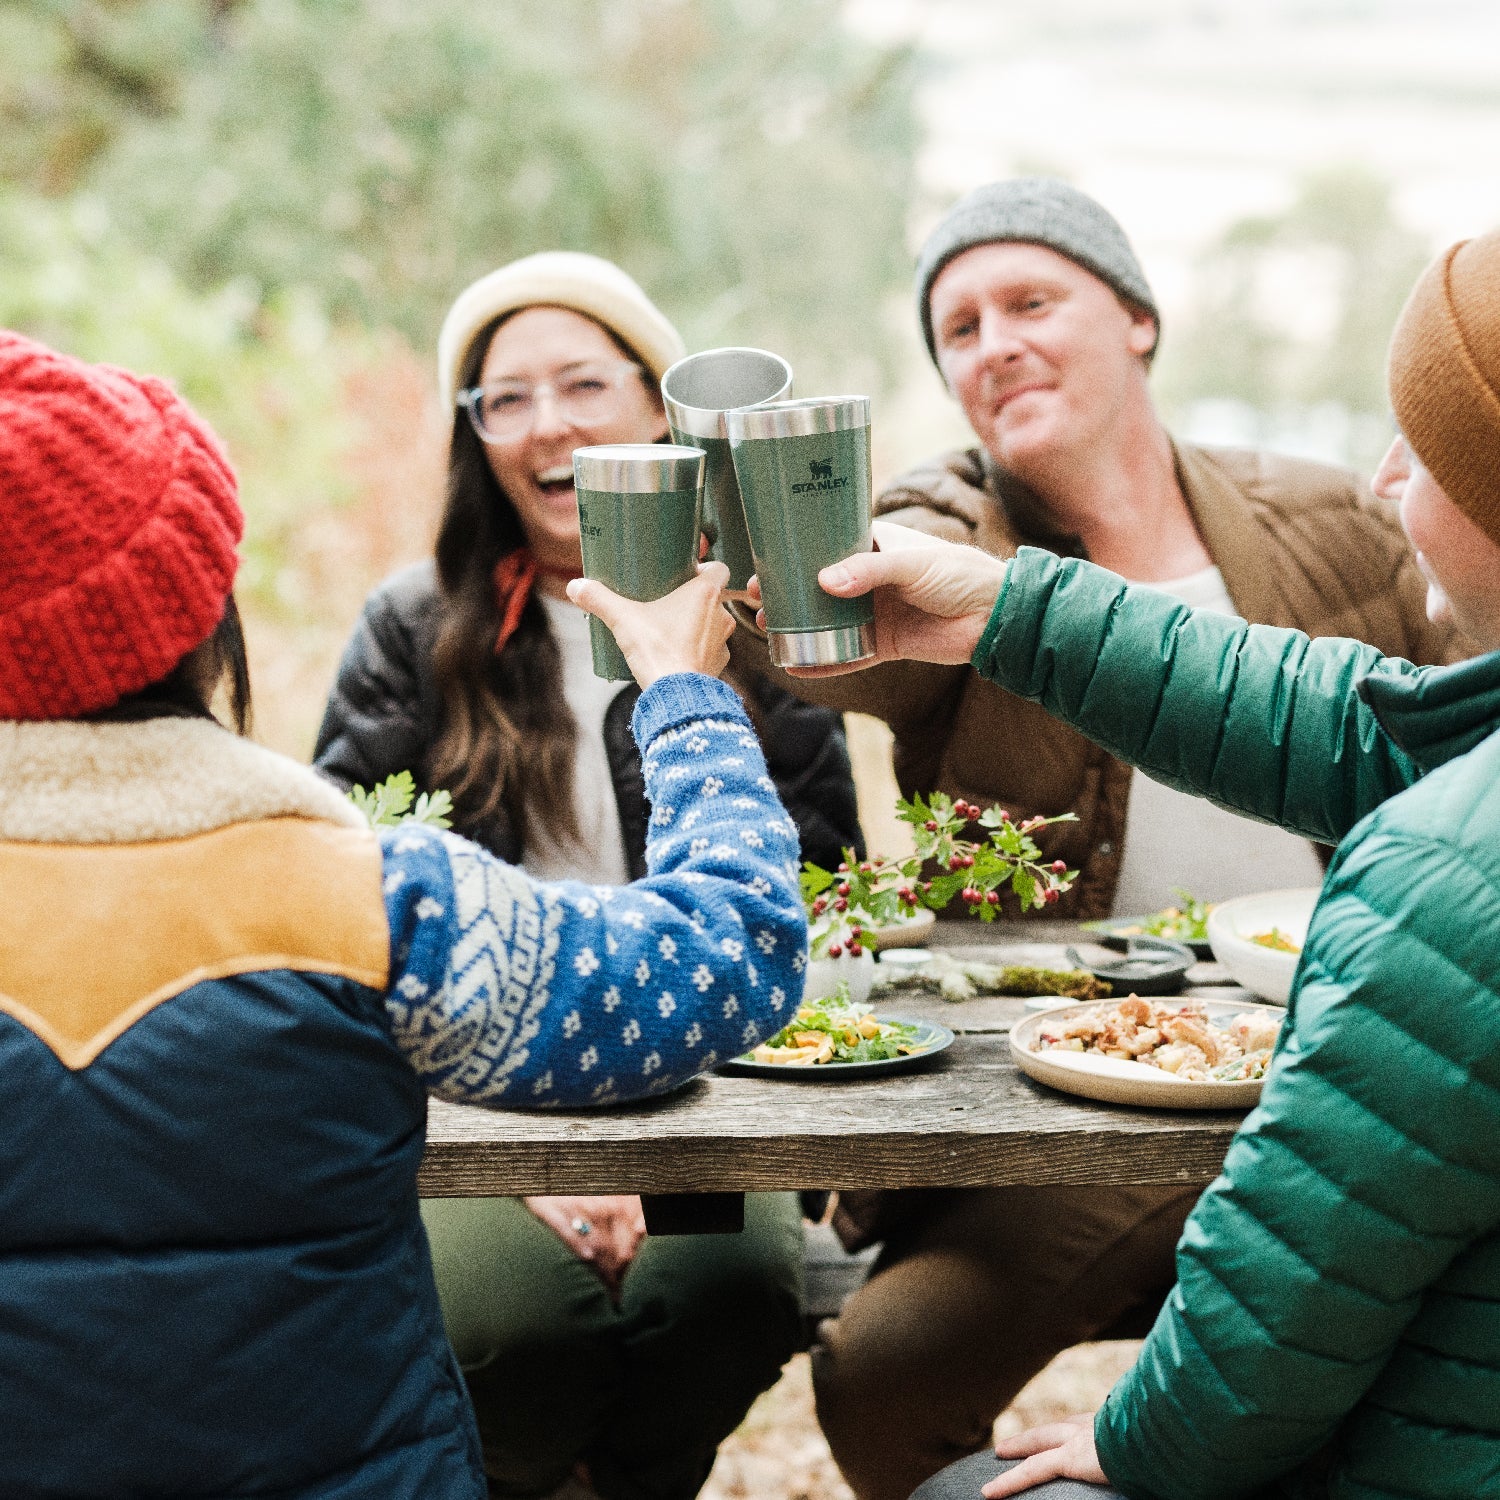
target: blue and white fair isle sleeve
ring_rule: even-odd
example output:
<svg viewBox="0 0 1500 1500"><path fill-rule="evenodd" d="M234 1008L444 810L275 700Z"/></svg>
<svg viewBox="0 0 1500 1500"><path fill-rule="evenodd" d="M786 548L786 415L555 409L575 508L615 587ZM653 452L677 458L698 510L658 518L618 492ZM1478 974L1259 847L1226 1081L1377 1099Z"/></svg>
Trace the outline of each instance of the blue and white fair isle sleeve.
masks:
<svg viewBox="0 0 1500 1500"><path fill-rule="evenodd" d="M797 886L798 831L782 805L738 696L718 680L687 674L660 679L639 700L634 721L651 808L646 878L625 887L539 882L458 836L412 825L383 831L384 891L391 933L392 967L386 1003L395 1038L432 1093L449 1100L505 1107L578 1106L659 1093L752 1046L784 1025L801 999L807 930Z"/></svg>

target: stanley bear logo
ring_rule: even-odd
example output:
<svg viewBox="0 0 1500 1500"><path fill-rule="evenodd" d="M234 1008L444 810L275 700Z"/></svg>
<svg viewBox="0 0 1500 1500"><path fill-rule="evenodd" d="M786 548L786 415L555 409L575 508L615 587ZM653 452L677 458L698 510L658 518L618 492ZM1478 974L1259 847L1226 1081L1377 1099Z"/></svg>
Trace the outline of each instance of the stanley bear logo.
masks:
<svg viewBox="0 0 1500 1500"><path fill-rule="evenodd" d="M791 494L798 495L819 492L829 492L847 487L850 481L847 476L834 476L832 460L809 460L808 465L810 478L807 482L796 483L791 486Z"/></svg>

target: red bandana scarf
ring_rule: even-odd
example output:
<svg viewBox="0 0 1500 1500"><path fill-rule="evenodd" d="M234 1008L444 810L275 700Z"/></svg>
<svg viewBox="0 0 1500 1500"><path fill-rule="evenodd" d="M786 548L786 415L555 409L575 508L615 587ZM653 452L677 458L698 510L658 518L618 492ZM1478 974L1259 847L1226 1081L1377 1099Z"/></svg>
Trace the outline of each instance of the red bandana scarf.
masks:
<svg viewBox="0 0 1500 1500"><path fill-rule="evenodd" d="M543 575L567 581L583 576L579 570L563 568L537 563L530 549L523 547L505 554L497 564L492 575L496 602L501 621L494 648L496 656L501 653L518 628L527 603L531 597L538 577Z"/></svg>

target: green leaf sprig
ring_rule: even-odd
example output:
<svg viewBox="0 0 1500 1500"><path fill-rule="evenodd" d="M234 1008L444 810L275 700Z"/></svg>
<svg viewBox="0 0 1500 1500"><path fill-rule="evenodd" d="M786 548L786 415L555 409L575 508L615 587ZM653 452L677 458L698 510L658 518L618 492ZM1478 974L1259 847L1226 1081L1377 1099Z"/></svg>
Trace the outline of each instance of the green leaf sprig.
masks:
<svg viewBox="0 0 1500 1500"><path fill-rule="evenodd" d="M940 792L897 802L898 816L912 827L917 854L903 859L857 860L850 848L835 873L806 862L799 881L811 924L812 956L861 955L869 929L892 924L918 908L943 909L957 896L983 922L1000 917L1003 890L1013 893L1023 913L1054 904L1078 876L1060 860L1047 861L1032 835L1053 824L1077 820L1071 812L1051 817L1035 816L1018 823L999 804L986 809ZM929 879L921 878L922 867L931 860L942 872ZM980 837L968 836L976 824Z"/></svg>
<svg viewBox="0 0 1500 1500"><path fill-rule="evenodd" d="M445 789L417 795L414 778L409 770L393 774L369 791L356 784L347 794L349 799L373 827L394 826L410 823L417 823L444 829L451 828L452 797Z"/></svg>

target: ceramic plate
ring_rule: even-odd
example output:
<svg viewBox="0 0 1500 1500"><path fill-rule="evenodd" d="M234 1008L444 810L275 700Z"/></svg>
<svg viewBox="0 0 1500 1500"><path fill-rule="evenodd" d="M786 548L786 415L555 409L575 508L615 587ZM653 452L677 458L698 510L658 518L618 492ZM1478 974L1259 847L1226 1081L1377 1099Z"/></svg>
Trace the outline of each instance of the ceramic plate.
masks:
<svg viewBox="0 0 1500 1500"><path fill-rule="evenodd" d="M1051 1030L1067 1019L1117 1002L1107 1001L1053 1008L1026 1016L1010 1032L1010 1049L1017 1066L1034 1079L1068 1093L1106 1102L1189 1109L1233 1108L1248 1109L1259 1100L1262 1079L1227 1082L1185 1080L1152 1065L1084 1053L1031 1050L1043 1029ZM1286 1013L1281 1007L1194 998L1191 1002L1221 1025L1237 1014L1262 1013L1282 1022Z"/></svg>
<svg viewBox="0 0 1500 1500"><path fill-rule="evenodd" d="M1146 924L1156 913L1143 916L1130 916L1088 921L1079 924L1083 930L1097 934L1103 945L1123 951L1130 938L1156 936L1146 930ZM1169 938L1190 948L1197 959L1203 961L1212 959L1213 953L1207 938L1201 939Z"/></svg>
<svg viewBox="0 0 1500 1500"><path fill-rule="evenodd" d="M721 1065L719 1071L732 1074L779 1078L794 1081L826 1080L836 1081L862 1077L897 1074L921 1068L954 1042L954 1032L940 1024L899 1015L878 1013L875 1019L891 1022L903 1022L916 1026L922 1050L891 1059L803 1066L757 1062L748 1054Z"/></svg>

